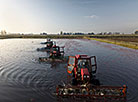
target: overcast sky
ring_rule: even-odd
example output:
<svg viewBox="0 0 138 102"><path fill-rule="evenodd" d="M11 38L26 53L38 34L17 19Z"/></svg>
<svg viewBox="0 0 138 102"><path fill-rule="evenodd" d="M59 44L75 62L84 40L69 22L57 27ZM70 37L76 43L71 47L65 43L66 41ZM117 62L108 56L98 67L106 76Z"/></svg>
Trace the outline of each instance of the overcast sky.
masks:
<svg viewBox="0 0 138 102"><path fill-rule="evenodd" d="M101 32L118 32L131 33L138 29L138 0L0 0L0 30L4 29L8 32L33 33L47 32L48 33L59 33L61 30L67 32L96 32L94 33Z"/></svg>

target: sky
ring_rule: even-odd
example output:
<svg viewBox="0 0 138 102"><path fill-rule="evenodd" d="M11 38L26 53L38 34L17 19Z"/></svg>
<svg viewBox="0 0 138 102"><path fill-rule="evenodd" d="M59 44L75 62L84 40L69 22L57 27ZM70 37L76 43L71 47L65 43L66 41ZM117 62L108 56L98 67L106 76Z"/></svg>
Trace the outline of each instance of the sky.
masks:
<svg viewBox="0 0 138 102"><path fill-rule="evenodd" d="M43 32L50 33L59 33L60 31L69 32L85 32L83 33L92 32L96 33L101 32L115 32L128 33L132 33L136 30L138 29L138 0L0 0L0 30L6 30L7 32L14 33L39 33Z"/></svg>

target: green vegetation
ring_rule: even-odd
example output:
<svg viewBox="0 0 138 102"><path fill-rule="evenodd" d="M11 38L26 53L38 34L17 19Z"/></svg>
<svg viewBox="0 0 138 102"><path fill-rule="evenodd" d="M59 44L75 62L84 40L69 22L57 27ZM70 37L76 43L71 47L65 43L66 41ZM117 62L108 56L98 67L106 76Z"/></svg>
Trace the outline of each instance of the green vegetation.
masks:
<svg viewBox="0 0 138 102"><path fill-rule="evenodd" d="M126 47L136 49L138 49L138 34L124 34L122 35L0 35L0 39L16 38L41 38L45 39L43 38L59 39L87 39L94 40L98 41L103 42L114 44Z"/></svg>
<svg viewBox="0 0 138 102"><path fill-rule="evenodd" d="M86 39L96 40L97 41L109 43L118 45L130 48L137 49L138 49L138 35L130 34L132 35L101 35L91 36L88 38Z"/></svg>
<svg viewBox="0 0 138 102"><path fill-rule="evenodd" d="M83 35L15 35L11 34L13 35L0 35L0 39L4 39L13 38L45 38L58 39L81 39L85 36Z"/></svg>

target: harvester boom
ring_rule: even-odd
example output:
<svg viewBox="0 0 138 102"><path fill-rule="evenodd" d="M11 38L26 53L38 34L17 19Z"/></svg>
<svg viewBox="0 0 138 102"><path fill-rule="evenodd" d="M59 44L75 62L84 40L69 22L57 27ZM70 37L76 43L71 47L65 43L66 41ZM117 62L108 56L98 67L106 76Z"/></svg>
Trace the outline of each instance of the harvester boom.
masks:
<svg viewBox="0 0 138 102"><path fill-rule="evenodd" d="M108 98L109 99L114 99L125 100L126 98L126 86L124 85L123 87L115 86L97 86L89 85L87 86L57 86L56 91L56 95L62 97L67 97L65 98L72 97L88 98L97 99L102 99L100 98L104 99Z"/></svg>

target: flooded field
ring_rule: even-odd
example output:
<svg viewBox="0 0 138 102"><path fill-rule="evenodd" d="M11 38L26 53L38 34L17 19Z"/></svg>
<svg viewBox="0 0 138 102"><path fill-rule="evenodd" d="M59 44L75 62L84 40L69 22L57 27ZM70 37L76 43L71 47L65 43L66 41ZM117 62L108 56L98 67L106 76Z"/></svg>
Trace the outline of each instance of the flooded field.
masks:
<svg viewBox="0 0 138 102"><path fill-rule="evenodd" d="M43 52L37 52L35 49L40 48L45 46L39 43L46 41L43 39L5 39L0 41L0 102L56 102L59 100L52 94L56 89L56 85L61 84L63 82L68 83L67 71L66 66L68 64L62 63L42 63L38 62L38 58L41 57L47 56L47 53ZM65 46L65 55L68 56L79 54L95 55L97 58L98 70L96 76L99 80L102 85L120 86L124 85L124 84L128 86L127 102L138 102L138 96L137 98L138 92L138 50L135 50L110 44L90 40L74 39L56 39L56 41L59 46Z"/></svg>

